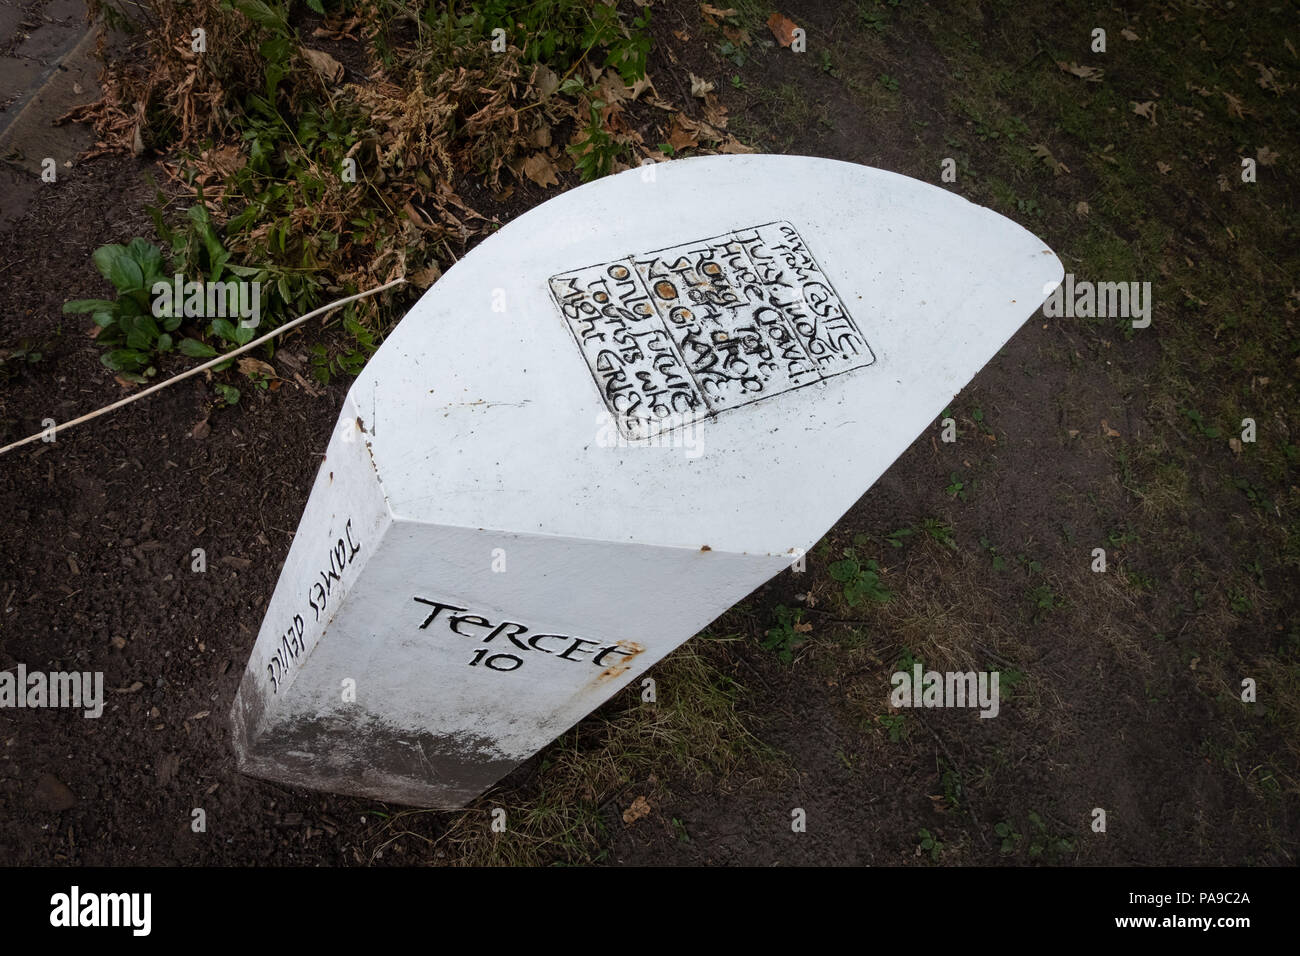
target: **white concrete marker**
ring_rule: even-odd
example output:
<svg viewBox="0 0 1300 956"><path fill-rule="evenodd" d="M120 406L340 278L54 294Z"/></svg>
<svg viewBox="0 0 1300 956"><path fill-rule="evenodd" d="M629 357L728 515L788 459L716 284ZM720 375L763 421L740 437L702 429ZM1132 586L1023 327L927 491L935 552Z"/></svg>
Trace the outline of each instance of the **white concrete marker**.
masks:
<svg viewBox="0 0 1300 956"><path fill-rule="evenodd" d="M421 806L456 808L482 792L811 547L874 482L1037 308L1064 272L1052 250L1015 223L939 188L872 168L821 159L754 155L685 159L606 178L549 200L481 243L416 304L352 386L270 604L232 712L240 769L284 783Z"/></svg>

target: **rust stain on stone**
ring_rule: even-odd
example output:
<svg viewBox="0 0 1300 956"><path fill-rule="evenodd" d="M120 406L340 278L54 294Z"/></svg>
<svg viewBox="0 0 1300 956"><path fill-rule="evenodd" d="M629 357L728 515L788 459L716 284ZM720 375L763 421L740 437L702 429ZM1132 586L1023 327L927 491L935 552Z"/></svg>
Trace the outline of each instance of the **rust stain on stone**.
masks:
<svg viewBox="0 0 1300 956"><path fill-rule="evenodd" d="M596 679L597 684L616 678L630 669L631 663L636 656L644 652L646 648L637 642L621 640L615 643L629 653L622 658L622 663L605 668Z"/></svg>

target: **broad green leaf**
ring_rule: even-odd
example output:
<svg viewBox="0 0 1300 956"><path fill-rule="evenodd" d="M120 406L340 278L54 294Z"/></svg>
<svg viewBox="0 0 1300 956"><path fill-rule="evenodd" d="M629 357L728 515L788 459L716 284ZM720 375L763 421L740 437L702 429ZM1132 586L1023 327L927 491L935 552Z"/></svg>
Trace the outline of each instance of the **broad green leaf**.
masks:
<svg viewBox="0 0 1300 956"><path fill-rule="evenodd" d="M212 319L210 327L213 334L228 342L237 342L237 336L235 328L229 320L222 318Z"/></svg>
<svg viewBox="0 0 1300 956"><path fill-rule="evenodd" d="M858 563L850 558L846 560L835 562L830 565L828 569L831 577L835 580L841 582L846 582L854 578L858 573L860 569Z"/></svg>
<svg viewBox="0 0 1300 956"><path fill-rule="evenodd" d="M285 25L281 14L260 0L236 0L235 7L248 18L259 25L271 30L283 30Z"/></svg>
<svg viewBox="0 0 1300 956"><path fill-rule="evenodd" d="M177 346L179 351L188 356L198 358L210 358L215 356L219 353L215 349L205 343L189 337L181 339Z"/></svg>
<svg viewBox="0 0 1300 956"><path fill-rule="evenodd" d="M109 279L120 292L127 293L142 290L144 281L144 275L139 265L127 255L123 254L116 257L110 265Z"/></svg>
<svg viewBox="0 0 1300 956"><path fill-rule="evenodd" d="M161 251L154 245L141 238L133 238L127 247L127 252L140 267L145 276L156 277L161 275L162 267L162 258Z"/></svg>
<svg viewBox="0 0 1300 956"><path fill-rule="evenodd" d="M152 315L145 314L135 318L136 328L142 331L149 336L150 340L156 340L160 332L158 325Z"/></svg>
<svg viewBox="0 0 1300 956"><path fill-rule="evenodd" d="M119 244L107 244L96 249L91 258L97 269L103 277L112 280L112 265L120 259L127 256L126 248Z"/></svg>
<svg viewBox="0 0 1300 956"><path fill-rule="evenodd" d="M223 249L212 256L211 267L209 278L210 281L218 281L230 255L226 250Z"/></svg>
<svg viewBox="0 0 1300 956"><path fill-rule="evenodd" d="M128 348L109 351L101 355L101 362L107 367L115 371L135 371L142 367L147 360L147 356L137 350Z"/></svg>
<svg viewBox="0 0 1300 956"><path fill-rule="evenodd" d="M66 314L82 314L96 312L112 312L116 304L111 301L98 299L83 299L70 301L64 304L62 311Z"/></svg>
<svg viewBox="0 0 1300 956"><path fill-rule="evenodd" d="M148 335L148 333L137 325L127 333L126 339L126 343L129 348L147 351L153 347L155 338Z"/></svg>

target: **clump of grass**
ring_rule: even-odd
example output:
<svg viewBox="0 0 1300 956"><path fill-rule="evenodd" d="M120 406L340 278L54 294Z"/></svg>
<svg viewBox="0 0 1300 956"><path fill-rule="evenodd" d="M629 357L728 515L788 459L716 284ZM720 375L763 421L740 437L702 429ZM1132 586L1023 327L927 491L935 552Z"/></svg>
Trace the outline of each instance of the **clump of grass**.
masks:
<svg viewBox="0 0 1300 956"><path fill-rule="evenodd" d="M372 851L410 834L431 854L441 852L446 863L465 865L541 865L592 862L609 836L607 820L617 820L622 810L644 791L632 787L668 777L725 789L735 785L734 773L743 766L758 767L769 777L779 766L777 754L752 734L738 705L745 689L721 670L722 644L729 639L700 636L677 650L648 673L656 682L656 701L644 702L639 681L543 751L535 778L515 789L498 791L449 819L441 833L434 837L422 817L445 816L428 811L404 811L386 819L373 838ZM505 809L506 831L493 832L491 810Z"/></svg>
<svg viewBox="0 0 1300 956"><path fill-rule="evenodd" d="M244 263L273 294L262 315L269 328L319 303L323 292L352 292L406 275L412 282L393 302L365 301L350 311L344 326L352 341L348 357L326 356L314 364L320 376L359 368L412 295L431 284L469 245L501 224L479 209L484 191L503 201L518 184L558 185L557 175L575 168L583 179L622 169L646 151L621 114L626 85L643 76L649 47L648 10L626 22L615 7L572 0L548 0L514 13L498 0L466 2L441 11L413 0L342 0L326 19L324 35L338 41L345 36L367 60L363 76L347 69L298 28L299 19L287 0L151 0L119 9L106 0L98 4L134 30L134 49L106 70L103 99L68 116L94 124L101 152L159 153L184 206L203 209L210 220L213 241L233 263ZM189 228L172 197L154 208L155 227L165 244ZM218 277L192 260L186 278L215 281ZM146 367L152 349L145 347L130 368L118 369L133 375ZM203 24L203 38L191 35L193 24ZM560 141L573 130L568 152Z"/></svg>

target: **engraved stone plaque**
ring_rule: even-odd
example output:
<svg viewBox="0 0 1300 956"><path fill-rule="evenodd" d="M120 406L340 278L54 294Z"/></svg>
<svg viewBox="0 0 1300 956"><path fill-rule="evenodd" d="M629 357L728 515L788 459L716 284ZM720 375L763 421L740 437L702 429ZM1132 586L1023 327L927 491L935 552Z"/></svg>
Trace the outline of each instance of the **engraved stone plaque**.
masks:
<svg viewBox="0 0 1300 956"><path fill-rule="evenodd" d="M552 295L585 359L601 397L625 438L639 439L874 363L874 354L847 309L791 222L778 221L562 273L549 279Z"/></svg>

